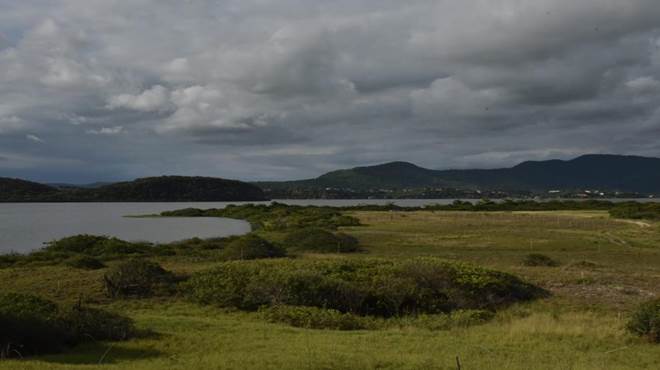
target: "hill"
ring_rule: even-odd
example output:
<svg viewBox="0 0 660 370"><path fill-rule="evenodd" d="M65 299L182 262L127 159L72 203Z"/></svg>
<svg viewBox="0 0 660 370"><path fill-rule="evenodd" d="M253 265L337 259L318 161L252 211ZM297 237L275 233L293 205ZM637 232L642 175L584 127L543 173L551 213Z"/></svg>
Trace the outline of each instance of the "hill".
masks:
<svg viewBox="0 0 660 370"><path fill-rule="evenodd" d="M570 160L527 161L510 168L453 170L435 170L423 168L407 162L393 162L374 166L360 167L330 172L315 179L297 181L260 183L259 185L271 192L283 192L297 190L301 192L305 189L342 188L360 192L371 189L401 189L405 188L444 187L463 189L517 192L546 192L554 189L565 191L588 189L596 189L604 191L632 193L660 194L660 158L613 155L586 155Z"/></svg>
<svg viewBox="0 0 660 370"><path fill-rule="evenodd" d="M50 186L24 180L11 178L0 178L0 201L14 201L19 202L24 201L28 201L32 199L51 196L57 193L58 189Z"/></svg>
<svg viewBox="0 0 660 370"><path fill-rule="evenodd" d="M35 202L39 201L52 202L60 201L69 202L90 202L94 201L111 202L163 202L186 201L258 201L267 199L262 190L256 186L240 181L206 177L164 176L137 179L133 181L123 182L100 186L96 188L58 188L22 180L8 179L0 179L0 201L7 202Z"/></svg>

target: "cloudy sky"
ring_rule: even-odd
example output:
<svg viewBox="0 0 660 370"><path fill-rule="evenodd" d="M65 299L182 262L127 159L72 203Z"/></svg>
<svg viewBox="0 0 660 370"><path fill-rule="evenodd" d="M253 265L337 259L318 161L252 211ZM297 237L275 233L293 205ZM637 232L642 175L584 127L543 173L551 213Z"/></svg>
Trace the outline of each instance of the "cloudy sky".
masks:
<svg viewBox="0 0 660 370"><path fill-rule="evenodd" d="M330 0L0 0L0 176L22 177L40 181L87 182L166 174L203 175L245 179L287 179L313 177L332 169L403 160L435 169L508 166L527 159L569 158L586 153L612 153L660 156L660 5L657 0Z"/></svg>

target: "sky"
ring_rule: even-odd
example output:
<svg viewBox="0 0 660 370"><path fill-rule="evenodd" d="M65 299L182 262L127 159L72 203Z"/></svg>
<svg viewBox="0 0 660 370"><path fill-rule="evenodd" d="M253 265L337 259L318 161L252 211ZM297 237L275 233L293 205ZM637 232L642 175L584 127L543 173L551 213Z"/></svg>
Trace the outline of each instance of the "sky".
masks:
<svg viewBox="0 0 660 370"><path fill-rule="evenodd" d="M120 180L168 174L212 176L248 180L310 179L330 170L402 160L433 169L505 167L525 160L568 159L590 152L660 156L660 5L657 0L406 0L0 0L0 176L25 178L37 181L81 183Z"/></svg>

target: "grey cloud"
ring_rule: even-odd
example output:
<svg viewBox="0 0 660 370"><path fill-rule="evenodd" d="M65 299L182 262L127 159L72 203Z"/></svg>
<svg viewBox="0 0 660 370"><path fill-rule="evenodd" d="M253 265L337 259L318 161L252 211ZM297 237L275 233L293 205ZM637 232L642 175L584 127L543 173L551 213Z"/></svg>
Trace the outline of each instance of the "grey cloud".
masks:
<svg viewBox="0 0 660 370"><path fill-rule="evenodd" d="M660 8L655 0L516 1L419 1L369 0L353 1L289 0L270 2L245 0L215 1L143 0L135 3L98 0L18 1L0 0L0 141L5 166L0 173L60 181L120 179L162 173L200 174L255 179L310 177L334 168L405 159L433 168L509 165L524 159L565 158L585 152L612 152L660 156L660 146L650 139L660 130L660 115L656 106L660 96ZM29 134L44 142L25 145Z"/></svg>

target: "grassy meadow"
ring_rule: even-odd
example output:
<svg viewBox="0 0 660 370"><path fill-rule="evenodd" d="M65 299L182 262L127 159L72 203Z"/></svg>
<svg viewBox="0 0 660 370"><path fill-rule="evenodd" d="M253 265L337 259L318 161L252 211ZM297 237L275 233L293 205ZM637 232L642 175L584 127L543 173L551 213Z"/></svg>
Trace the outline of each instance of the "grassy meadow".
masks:
<svg viewBox="0 0 660 370"><path fill-rule="evenodd" d="M102 280L103 270L81 270L62 265L10 267L0 270L0 292L32 293L59 303L72 303L82 298L89 304L129 316L148 333L125 342L84 344L64 353L19 360L0 360L0 369L85 369L102 368L137 369L458 369L490 369L660 369L660 347L630 334L624 329L631 310L641 302L660 296L660 221L613 220L606 211L474 212L440 211L392 212L358 211L348 213L359 219L363 226L342 227L341 231L358 238L362 251L354 254L303 254L301 258L342 258L438 256L450 260L463 261L516 275L549 291L550 297L526 303L519 303L499 311L493 319L481 325L454 326L437 331L413 320L377 330L344 331L303 329L264 321L260 314L196 305L178 296L121 300L111 300L104 294ZM159 256L153 258L165 268L178 274L188 274L210 268L221 263L193 257ZM558 262L558 266L526 266L522 260L532 252L546 255ZM272 240L281 240L285 237L276 231L262 230L262 235Z"/></svg>

